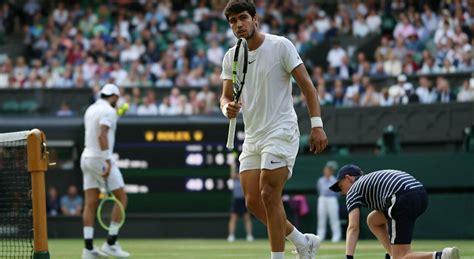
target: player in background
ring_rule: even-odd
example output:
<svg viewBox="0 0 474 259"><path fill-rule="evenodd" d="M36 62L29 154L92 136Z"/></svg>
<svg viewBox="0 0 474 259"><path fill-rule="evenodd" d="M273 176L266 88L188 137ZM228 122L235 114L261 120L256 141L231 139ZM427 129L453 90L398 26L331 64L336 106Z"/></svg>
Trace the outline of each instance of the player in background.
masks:
<svg viewBox="0 0 474 259"><path fill-rule="evenodd" d="M317 202L318 213L317 211L318 225L317 234L323 241L326 237L327 221L328 217L332 232L332 242L339 242L341 238L341 227L339 217L339 206L338 199L339 195L328 188L335 183L336 179L333 174L338 169L338 165L336 161L328 161L323 169L323 176L320 177L317 182L316 187L319 196Z"/></svg>
<svg viewBox="0 0 474 259"><path fill-rule="evenodd" d="M242 108L245 128L245 139L240 157L240 177L245 196L246 205L250 212L266 225L271 247L271 259L284 258L285 237L295 245L300 258L314 258L320 244L319 237L313 234L303 234L287 220L282 201L282 193L285 183L291 176L299 145L299 132L296 113L293 106L291 77L294 78L306 98L312 127L309 143L311 152L318 153L324 150L328 142L323 127L317 92L295 47L288 39L276 35L260 33L258 27L258 19L253 2L244 0L230 0L224 12L231 29L237 38L246 38L249 47L247 81L243 89L241 102L237 103L233 102L232 71L231 64L235 48L231 48L224 57L221 77L223 81L223 91L220 101L222 112L227 118L235 118Z"/></svg>
<svg viewBox="0 0 474 259"><path fill-rule="evenodd" d="M237 159L233 159L235 160L230 164L230 178L233 182L232 197L231 212L228 225L228 236L227 241L231 242L235 241L235 231L238 219L238 217L243 217L245 227L246 235L246 240L251 243L254 239L252 232L252 220L250 214L246 208L244 195L240 181L238 171L238 163Z"/></svg>
<svg viewBox="0 0 474 259"><path fill-rule="evenodd" d="M421 183L408 173L396 170L381 170L364 175L361 169L354 165L346 165L339 170L336 179L338 180L329 188L346 196L346 203L349 216L349 222L346 235L346 259L353 259L360 230L360 207L367 207L373 211L367 217L367 222L370 230L382 244L387 252L386 258L400 259L405 258L434 259L459 259L459 252L457 248L445 248L441 251L431 252L411 252L411 243L416 219L425 212L428 205L428 197L426 191Z"/></svg>
<svg viewBox="0 0 474 259"><path fill-rule="evenodd" d="M85 147L81 157L81 169L83 173L83 187L85 195L85 206L83 214L83 231L85 243L85 247L82 254L83 259L101 258L111 256L125 258L131 255L122 249L117 240L119 228L120 216L119 210L114 207L107 241L103 245L100 250L93 246L94 225L96 212L99 202L100 187L104 186L104 181L107 181L109 188L126 209L127 203L127 196L124 190L124 180L118 167L112 156L114 147L116 126L118 117L115 107L120 94L117 86L113 84L107 84L100 90L100 98L93 104L88 107L84 116L85 134Z"/></svg>

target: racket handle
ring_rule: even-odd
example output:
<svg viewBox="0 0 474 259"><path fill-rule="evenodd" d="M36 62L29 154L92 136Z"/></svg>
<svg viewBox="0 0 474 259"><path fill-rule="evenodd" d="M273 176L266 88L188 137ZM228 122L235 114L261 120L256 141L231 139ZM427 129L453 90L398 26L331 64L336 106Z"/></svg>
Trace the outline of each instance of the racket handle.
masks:
<svg viewBox="0 0 474 259"><path fill-rule="evenodd" d="M234 147L234 141L236 126L236 118L231 118L229 122L229 126L227 142L226 147L229 149L233 149Z"/></svg>

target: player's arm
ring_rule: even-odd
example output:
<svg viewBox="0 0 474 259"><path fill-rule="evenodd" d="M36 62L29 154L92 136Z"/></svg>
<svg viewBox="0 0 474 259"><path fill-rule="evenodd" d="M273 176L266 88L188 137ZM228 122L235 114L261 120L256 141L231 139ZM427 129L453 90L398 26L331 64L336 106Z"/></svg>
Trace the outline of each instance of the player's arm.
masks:
<svg viewBox="0 0 474 259"><path fill-rule="evenodd" d="M109 155L109 149L108 136L109 126L102 124L100 126L100 131L98 139L99 141L99 145L103 156L106 162L106 167L103 173L103 178L107 178L110 173L111 165L111 163Z"/></svg>
<svg viewBox="0 0 474 259"><path fill-rule="evenodd" d="M345 253L347 258L351 258L354 254L357 242L359 237L360 227L360 210L359 208L355 208L349 212L349 223L346 234L346 249Z"/></svg>
<svg viewBox="0 0 474 259"><path fill-rule="evenodd" d="M310 151L317 153L321 152L325 149L328 144L327 136L324 131L322 122L321 117L321 111L316 89L313 84L307 71L303 63L294 68L292 72L291 72L299 87L306 98L308 110L311 118L311 127L312 127L310 139Z"/></svg>
<svg viewBox="0 0 474 259"><path fill-rule="evenodd" d="M233 102L233 89L232 80L225 79L224 81L223 79L223 88L222 95L220 99L220 106L223 114L229 119L237 117L241 107L241 105L242 104Z"/></svg>

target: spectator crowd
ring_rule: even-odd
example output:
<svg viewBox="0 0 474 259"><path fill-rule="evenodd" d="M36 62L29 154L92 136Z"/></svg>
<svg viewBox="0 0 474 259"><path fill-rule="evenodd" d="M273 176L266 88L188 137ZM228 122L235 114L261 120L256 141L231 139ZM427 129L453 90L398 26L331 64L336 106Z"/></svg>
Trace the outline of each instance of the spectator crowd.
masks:
<svg viewBox="0 0 474 259"><path fill-rule="evenodd" d="M122 93L121 101L130 103L129 115L186 115L218 112L218 97L221 84L221 61L227 49L235 43L235 38L222 13L227 0L172 1L168 0L112 1L91 1L84 4L60 1L50 6L41 4L39 0L27 0L23 4L3 3L0 9L0 33L10 37L18 26L22 31L23 43L27 50L25 56L10 57L5 53L0 56L0 88L91 88L94 92L106 83L114 83L127 90ZM321 104L338 106L385 106L415 102L425 103L474 100L473 81L466 80L460 85L453 85L443 76L447 74L474 72L473 36L474 26L472 6L466 0L448 1L347 1L339 1L335 8L324 8L313 1L273 0L255 0L261 31L285 36L294 43L301 56L305 57L313 47L324 42L332 42L325 66L312 66L312 77L319 91ZM354 53L338 40L341 36L364 38L378 34L381 39L372 59L363 52ZM371 79L397 77L397 84L379 87L374 85ZM157 99L154 88L168 88L170 93ZM72 114L64 102L58 114L65 117ZM419 82L414 85L408 82L406 77L419 76ZM295 95L295 105L304 105L304 97ZM433 83L429 78L435 74L439 75ZM305 59L310 68L315 62Z"/></svg>

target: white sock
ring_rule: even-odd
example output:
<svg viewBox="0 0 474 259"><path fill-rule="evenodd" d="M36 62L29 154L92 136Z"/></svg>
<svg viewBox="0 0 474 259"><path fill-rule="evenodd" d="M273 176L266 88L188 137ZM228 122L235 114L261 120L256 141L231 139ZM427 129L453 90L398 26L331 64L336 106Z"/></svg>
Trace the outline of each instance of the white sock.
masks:
<svg viewBox="0 0 474 259"><path fill-rule="evenodd" d="M286 238L290 241L297 247L304 247L307 243L308 242L305 236L299 231L298 231L295 226L293 230Z"/></svg>
<svg viewBox="0 0 474 259"><path fill-rule="evenodd" d="M110 227L109 225L109 230L108 234L111 235L118 235L120 224L115 222L111 222Z"/></svg>
<svg viewBox="0 0 474 259"><path fill-rule="evenodd" d="M271 252L271 259L284 259L284 254L286 253L282 252Z"/></svg>
<svg viewBox="0 0 474 259"><path fill-rule="evenodd" d="M85 226L87 227L83 227L83 231L84 239L93 239L94 232L94 228L93 227Z"/></svg>

